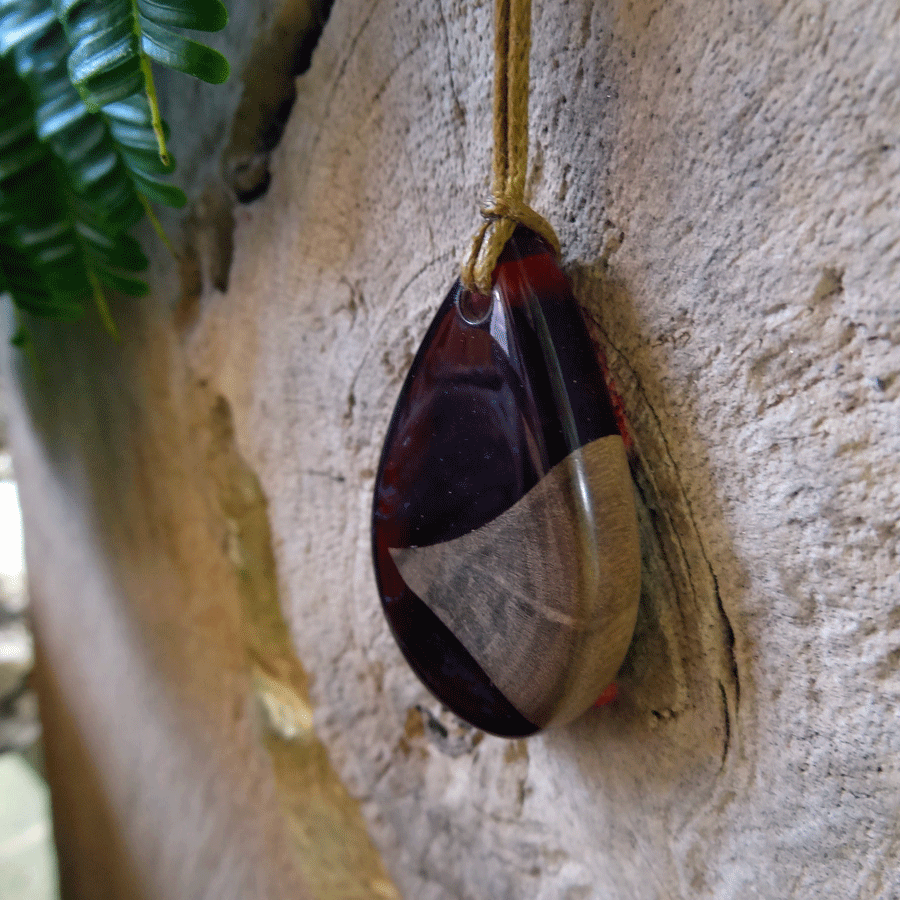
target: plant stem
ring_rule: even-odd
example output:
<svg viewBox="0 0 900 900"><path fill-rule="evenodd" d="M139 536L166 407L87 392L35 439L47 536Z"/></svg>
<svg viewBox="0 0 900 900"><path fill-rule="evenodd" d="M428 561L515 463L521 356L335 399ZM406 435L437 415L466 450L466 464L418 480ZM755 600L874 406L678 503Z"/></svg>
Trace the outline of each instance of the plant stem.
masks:
<svg viewBox="0 0 900 900"><path fill-rule="evenodd" d="M144 208L146 214L162 242L169 251L174 259L178 260L178 255L173 244L155 213L147 197L138 191L138 196Z"/></svg>
<svg viewBox="0 0 900 900"><path fill-rule="evenodd" d="M134 32L137 37L141 69L144 76L145 90L151 113L151 124L157 140L159 157L165 167L170 165L170 155L167 149L150 59L141 49L142 33L139 22L139 12L137 0L131 0L132 12L134 23Z"/></svg>
<svg viewBox="0 0 900 900"><path fill-rule="evenodd" d="M88 267L88 275L99 314L104 326L110 335L116 340L120 340L119 334L110 312L100 283L94 271Z"/></svg>

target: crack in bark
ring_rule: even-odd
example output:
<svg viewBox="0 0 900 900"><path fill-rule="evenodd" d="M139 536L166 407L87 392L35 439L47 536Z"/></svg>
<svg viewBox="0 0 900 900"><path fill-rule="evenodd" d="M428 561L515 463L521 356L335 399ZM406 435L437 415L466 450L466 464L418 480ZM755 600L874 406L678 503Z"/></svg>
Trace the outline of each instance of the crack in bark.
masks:
<svg viewBox="0 0 900 900"><path fill-rule="evenodd" d="M621 349L612 341L606 329L588 310L583 311L601 336L605 346L615 352L630 374L633 389L640 398L644 408L651 418L664 456L673 473L672 481L696 545L693 554L688 554L684 539L671 520L665 516L665 530L651 498L644 491L642 459L635 447L635 465L633 472L636 489L649 515L657 549L674 585L679 573L686 579L688 589L699 611L713 612L700 600L711 592L715 600L715 615L721 626L722 642L708 648L719 655L721 670L717 682L723 701L725 738L722 757L724 762L734 738L734 717L739 709L740 693L740 675L735 646L735 634L721 595L718 579L699 531L695 514L681 477L659 415L649 399L636 372ZM701 591L690 558L697 553L701 558L712 592ZM690 633L682 604L678 602L676 607L685 633ZM669 541L677 551L681 566L674 566L667 549ZM731 706L725 682L730 682L734 700L734 711ZM648 486L655 491L654 481L648 480ZM650 711L659 718L663 717L654 710Z"/></svg>
<svg viewBox="0 0 900 900"><path fill-rule="evenodd" d="M211 181L193 202L184 226L179 257L181 295L175 318L176 326L183 331L196 320L205 286L211 283L218 291L227 292L232 261L235 223L234 208L236 203L249 203L266 193L270 183L269 163L272 152L280 142L296 98L295 78L309 69L314 49L318 45L334 0L286 0L267 30L258 36L243 75L243 92L233 116L227 144L222 152L222 178Z"/></svg>
<svg viewBox="0 0 900 900"><path fill-rule="evenodd" d="M738 711L740 703L740 683L738 666L735 651L735 634L729 617L726 612L720 595L718 579L710 567L710 572L713 578L717 605L723 624L725 632L725 648L733 680L733 686L735 694L735 711Z"/></svg>
<svg viewBox="0 0 900 900"><path fill-rule="evenodd" d="M270 183L269 162L271 153L280 142L296 98L296 78L308 70L331 10L333 0L286 0L276 14L269 28L259 36L243 76L243 95L233 118L233 125L226 154L226 179L238 202L249 203L265 193Z"/></svg>
<svg viewBox="0 0 900 900"><path fill-rule="evenodd" d="M720 680L718 684L720 692L723 709L724 737L722 755L722 770L724 770L731 742L731 720L727 694L724 686Z"/></svg>

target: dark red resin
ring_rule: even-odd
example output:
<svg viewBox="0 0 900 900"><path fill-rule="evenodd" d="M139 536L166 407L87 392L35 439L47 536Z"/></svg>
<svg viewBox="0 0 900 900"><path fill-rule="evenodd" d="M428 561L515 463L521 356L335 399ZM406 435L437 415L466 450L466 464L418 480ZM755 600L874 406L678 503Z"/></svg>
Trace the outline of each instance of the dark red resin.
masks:
<svg viewBox="0 0 900 900"><path fill-rule="evenodd" d="M457 281L434 318L407 376L388 431L375 484L373 542L376 576L385 614L402 652L425 685L451 710L479 728L502 736L524 736L537 731L509 702L445 625L405 584L388 550L446 542L480 527L507 510L570 452L600 437L620 433L594 349L567 281L547 245L529 230L519 227L505 248L494 274L493 298L469 294Z"/></svg>

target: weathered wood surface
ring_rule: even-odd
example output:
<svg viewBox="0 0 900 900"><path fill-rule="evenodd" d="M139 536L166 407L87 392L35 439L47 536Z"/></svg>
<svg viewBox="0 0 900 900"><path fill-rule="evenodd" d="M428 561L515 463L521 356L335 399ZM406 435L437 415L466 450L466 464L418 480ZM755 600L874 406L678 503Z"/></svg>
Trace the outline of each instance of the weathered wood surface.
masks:
<svg viewBox="0 0 900 900"><path fill-rule="evenodd" d="M353 796L402 895L419 900L510 898L894 897L900 890L900 733L895 726L900 679L900 581L897 546L900 505L900 216L900 18L892 0L824 4L775 0L535 4L530 201L550 218L562 239L566 264L627 407L636 451L644 585L637 632L617 703L559 730L516 744L472 734L441 714L403 663L378 609L369 553L370 495L380 444L405 369L459 262L487 184L491 71L489 3L377 2L336 4L274 159L267 196L234 212L234 256L227 293L207 285L197 303L170 315L163 298L127 331L124 369L79 345L94 394L80 409L102 421L106 408L132 409L156 437L153 455L124 428L83 442L85 459L120 460L114 492L38 448L38 432L20 410L13 432L43 632L68 685L86 683L87 700L72 711L91 736L93 761L110 783L157 785L162 758L184 754L187 739L155 717L124 723L151 738L126 740L111 711L125 670L141 685L156 671L182 717L219 695L221 719L245 689L227 649L208 647L208 623L232 607L217 588L214 514L202 512L187 488L211 476L190 443L203 392L228 398L238 446L268 500L280 600L311 686L316 731ZM263 759L228 730L213 729L203 770L228 802L215 809L225 848L259 877L275 877L282 839L263 760L248 772L213 761ZM131 583L127 632L97 622L99 589L59 542L84 546L111 521L122 542L99 550ZM201 828L198 818L166 816L167 794L156 797L130 841L164 842L175 866L180 835ZM226 227L199 214L199 270L209 275ZM164 572L184 572L211 619L186 611ZM127 669L136 628L145 669ZM243 828L261 837L241 856Z"/></svg>

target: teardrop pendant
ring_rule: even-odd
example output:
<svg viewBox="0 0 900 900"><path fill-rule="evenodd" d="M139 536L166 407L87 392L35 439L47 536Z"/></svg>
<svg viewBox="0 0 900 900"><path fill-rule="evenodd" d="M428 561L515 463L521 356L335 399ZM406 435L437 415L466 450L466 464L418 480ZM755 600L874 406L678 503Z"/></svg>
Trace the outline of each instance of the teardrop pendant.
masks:
<svg viewBox="0 0 900 900"><path fill-rule="evenodd" d="M404 656L427 687L456 714L488 732L513 738L574 718L592 705L620 667L634 629L639 591L640 559L632 486L625 451L600 367L567 281L544 241L520 225L499 258L491 298L468 292L457 281L439 309L412 364L389 426L375 485L373 543L376 576L385 614Z"/></svg>

